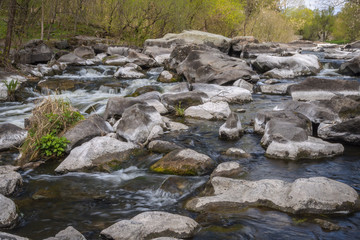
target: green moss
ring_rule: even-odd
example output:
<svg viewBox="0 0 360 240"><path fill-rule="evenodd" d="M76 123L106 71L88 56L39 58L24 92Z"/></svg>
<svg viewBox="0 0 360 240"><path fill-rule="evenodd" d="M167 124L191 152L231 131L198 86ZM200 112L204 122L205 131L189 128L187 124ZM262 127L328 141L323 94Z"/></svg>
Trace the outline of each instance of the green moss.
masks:
<svg viewBox="0 0 360 240"><path fill-rule="evenodd" d="M156 163L150 167L150 170L157 173L167 174L185 176L196 176L198 175L196 170L194 168L187 166L182 167L184 168L179 169L165 168L161 166L157 166L157 163Z"/></svg>

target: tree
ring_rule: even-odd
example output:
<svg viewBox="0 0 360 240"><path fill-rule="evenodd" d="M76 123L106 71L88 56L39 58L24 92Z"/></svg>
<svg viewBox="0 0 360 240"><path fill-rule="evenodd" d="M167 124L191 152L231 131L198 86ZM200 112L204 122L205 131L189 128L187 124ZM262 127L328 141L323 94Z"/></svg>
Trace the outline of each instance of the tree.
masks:
<svg viewBox="0 0 360 240"><path fill-rule="evenodd" d="M14 27L15 18L17 6L17 1L15 0L11 0L10 3L8 15L7 30L7 32L5 40L5 45L3 55L3 62L5 65L8 61L10 53L10 51L12 43L12 39Z"/></svg>

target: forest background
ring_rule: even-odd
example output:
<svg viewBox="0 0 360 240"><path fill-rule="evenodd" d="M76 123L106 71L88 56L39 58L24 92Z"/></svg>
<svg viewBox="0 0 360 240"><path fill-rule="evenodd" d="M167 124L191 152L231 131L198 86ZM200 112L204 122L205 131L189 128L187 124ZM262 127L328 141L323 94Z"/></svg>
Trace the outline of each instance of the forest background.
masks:
<svg viewBox="0 0 360 240"><path fill-rule="evenodd" d="M299 0L0 0L0 49L5 55L10 51L10 47L17 48L30 39L42 39L50 41L56 39L64 39L76 35L87 35L113 39L119 44L134 46L141 46L146 39L161 37L167 33L177 33L187 29L200 30L232 37L243 35L253 36L261 41L270 42L287 42L298 39L317 40L338 43L346 43L360 39L360 0L316 0L316 9L307 8L309 1Z"/></svg>

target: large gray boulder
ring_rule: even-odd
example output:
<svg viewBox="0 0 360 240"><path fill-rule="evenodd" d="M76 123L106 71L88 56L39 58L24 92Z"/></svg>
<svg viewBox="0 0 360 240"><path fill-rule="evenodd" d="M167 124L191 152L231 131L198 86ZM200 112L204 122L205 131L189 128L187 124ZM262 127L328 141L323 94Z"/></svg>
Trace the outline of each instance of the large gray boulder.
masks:
<svg viewBox="0 0 360 240"><path fill-rule="evenodd" d="M353 76L360 76L360 56L359 56L352 58L350 61L343 63L340 67L339 71L341 74Z"/></svg>
<svg viewBox="0 0 360 240"><path fill-rule="evenodd" d="M145 212L137 215L130 220L122 220L103 230L100 234L107 239L118 240L137 240L150 239L162 237L185 238L191 238L199 227L198 223L189 217L163 212L157 211L152 212Z"/></svg>
<svg viewBox="0 0 360 240"><path fill-rule="evenodd" d="M174 111L176 107L177 108L183 108L185 109L192 106L196 106L204 103L208 99L208 95L205 93L201 91L193 90L195 91L190 91L186 90L186 92L167 93L162 95L161 97L161 101L167 109Z"/></svg>
<svg viewBox="0 0 360 240"><path fill-rule="evenodd" d="M45 239L43 240L86 240L86 239L81 233L71 226L70 226L56 234L55 237L53 237Z"/></svg>
<svg viewBox="0 0 360 240"><path fill-rule="evenodd" d="M232 38L230 43L231 45L231 47L229 51L229 55L235 57L240 57L246 45L250 43L254 43L256 44L260 42L255 38L252 36L238 36L233 38Z"/></svg>
<svg viewBox="0 0 360 240"><path fill-rule="evenodd" d="M219 137L220 139L231 140L235 140L239 139L243 132L242 126L239 118L237 114L232 112L227 118L226 122L219 128Z"/></svg>
<svg viewBox="0 0 360 240"><path fill-rule="evenodd" d="M145 76L146 75L141 72L142 68L137 65L133 63L129 63L122 67L119 67L117 71L115 72L114 77L124 79L135 79L144 78Z"/></svg>
<svg viewBox="0 0 360 240"><path fill-rule="evenodd" d="M240 59L231 57L225 54L218 51L199 50L195 50L190 52L190 53L183 62L180 63L176 69L177 73L184 75L188 83L209 83L221 85L233 83L239 79L250 81L254 78L257 82L258 76L245 61Z"/></svg>
<svg viewBox="0 0 360 240"><path fill-rule="evenodd" d="M19 168L17 167L8 165L6 166L0 166L0 194L7 196L8 196L15 192L17 188L23 184L23 181L21 175L17 172L15 171Z"/></svg>
<svg viewBox="0 0 360 240"><path fill-rule="evenodd" d="M340 142L344 142L350 144L356 145L360 145L360 117L344 121L340 123L321 123L318 128L318 136L323 139L328 140Z"/></svg>
<svg viewBox="0 0 360 240"><path fill-rule="evenodd" d="M17 209L15 203L10 199L0 194L0 228L12 228L16 224L18 216L17 211Z"/></svg>
<svg viewBox="0 0 360 240"><path fill-rule="evenodd" d="M85 59L90 59L95 57L95 53L92 47L84 46L80 46L82 47L79 47L74 50L74 54L79 57Z"/></svg>
<svg viewBox="0 0 360 240"><path fill-rule="evenodd" d="M124 65L129 63L133 63L143 68L148 68L155 67L158 65L155 59L137 51L136 50L124 47L109 47L107 51L107 53L112 56L110 56L105 58L104 60L104 64L109 65L123 66Z"/></svg>
<svg viewBox="0 0 360 240"><path fill-rule="evenodd" d="M231 111L228 103L226 102L207 102L203 104L196 106L192 106L186 109L184 113L185 117L188 117L201 119L212 120L225 119L230 115Z"/></svg>
<svg viewBox="0 0 360 240"><path fill-rule="evenodd" d="M265 94L276 95L284 95L288 94L288 88L293 85L295 84L293 83L280 83L278 84L264 84L260 85L260 89L261 93Z"/></svg>
<svg viewBox="0 0 360 240"><path fill-rule="evenodd" d="M15 125L8 123L4 123L6 124L0 124L0 151L21 146L22 144L25 140L27 136L27 131Z"/></svg>
<svg viewBox="0 0 360 240"><path fill-rule="evenodd" d="M307 78L307 79L298 84L293 85L288 88L294 101L300 101L324 100L328 100L334 97L339 95L346 96L353 96L357 97L360 96L360 83L357 81L335 79L313 78Z"/></svg>
<svg viewBox="0 0 360 240"><path fill-rule="evenodd" d="M78 56L73 53L67 53L69 54L62 55L57 61L61 63L64 63L70 65L77 65L81 66L86 65L91 65L92 62L89 60L84 59Z"/></svg>
<svg viewBox="0 0 360 240"><path fill-rule="evenodd" d="M128 160L134 150L138 149L138 146L132 143L123 142L111 137L105 136L103 137L96 137L78 147L74 148L61 164L55 169L55 172L60 173L91 170L96 169L100 170L105 169L110 166L118 165Z"/></svg>
<svg viewBox="0 0 360 240"><path fill-rule="evenodd" d="M245 174L244 168L237 162L229 161L231 162L224 162L218 165L215 170L214 170L210 176L210 178L217 177L222 177L237 178L243 174L244 172Z"/></svg>
<svg viewBox="0 0 360 240"><path fill-rule="evenodd" d="M177 175L203 175L208 173L215 168L215 161L206 155L202 154L190 149L178 149L180 150L175 150L169 153L162 158L150 167L151 170L155 172L162 173Z"/></svg>
<svg viewBox="0 0 360 240"><path fill-rule="evenodd" d="M346 184L323 177L303 178L298 179L291 183L285 182L281 180L269 179L254 181L240 180L221 177L214 177L209 181L214 190L213 196L198 197L191 200L186 204L186 208L197 212L218 211L223 211L226 209L242 208L251 206L256 207L267 207L294 214L347 214L359 210L359 197L356 191Z"/></svg>
<svg viewBox="0 0 360 240"><path fill-rule="evenodd" d="M97 136L103 136L109 133L113 132L113 130L109 123L106 122L101 116L97 115L93 115L89 117L89 118L78 123L73 127L65 132L64 137L71 142L68 145L67 150L68 152L74 148L88 141Z"/></svg>
<svg viewBox="0 0 360 240"><path fill-rule="evenodd" d="M51 59L53 55L53 51L41 40L32 40L25 44L23 48L18 51L15 57L16 61L16 62L24 64L29 64L46 63L51 60Z"/></svg>
<svg viewBox="0 0 360 240"><path fill-rule="evenodd" d="M295 49L283 44L268 42L263 43L249 42L243 46L242 57L245 58L255 58L261 55L279 55L290 52L295 52Z"/></svg>
<svg viewBox="0 0 360 240"><path fill-rule="evenodd" d="M117 135L122 138L128 140L126 141L142 144L146 143L150 140L163 134L163 129L165 125L160 114L154 107L147 104L136 104L124 110L121 118L116 130Z"/></svg>
<svg viewBox="0 0 360 240"><path fill-rule="evenodd" d="M15 235L3 232L0 232L0 239L9 240L28 240L30 239L26 238Z"/></svg>
<svg viewBox="0 0 360 240"><path fill-rule="evenodd" d="M316 55L303 55L297 54L289 57L281 57L266 55L259 55L253 63L253 65L256 69L262 73L265 73L271 70L276 69L285 69L288 71L292 71L294 77L299 76L303 76L314 75L321 71L321 66L318 59Z"/></svg>
<svg viewBox="0 0 360 240"><path fill-rule="evenodd" d="M153 152L162 153L168 153L174 150L177 150L182 148L174 143L169 142L160 140L152 140L148 145L148 149Z"/></svg>

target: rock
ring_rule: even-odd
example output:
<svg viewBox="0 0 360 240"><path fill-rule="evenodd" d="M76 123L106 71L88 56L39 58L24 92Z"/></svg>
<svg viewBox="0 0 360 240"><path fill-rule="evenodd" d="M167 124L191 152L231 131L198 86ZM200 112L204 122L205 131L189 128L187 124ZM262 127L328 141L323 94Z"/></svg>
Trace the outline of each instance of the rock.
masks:
<svg viewBox="0 0 360 240"><path fill-rule="evenodd" d="M321 123L318 128L318 136L323 139L333 141L340 142L344 142L350 144L356 145L360 145L360 117L356 117L358 118L351 119L340 123Z"/></svg>
<svg viewBox="0 0 360 240"><path fill-rule="evenodd" d="M219 138L227 140L235 140L239 139L243 132L242 126L237 114L235 113L231 113L228 117L226 122L220 127L219 132Z"/></svg>
<svg viewBox="0 0 360 240"><path fill-rule="evenodd" d="M253 43L259 43L259 41L255 38L252 36L238 36L233 38L232 38L230 43L231 45L230 52L229 50L229 55L235 57L240 57L242 52L243 51L246 44Z"/></svg>
<svg viewBox="0 0 360 240"><path fill-rule="evenodd" d="M145 212L137 215L130 220L123 220L118 222L104 230L100 233L102 237L109 239L118 240L133 240L150 239L160 237L189 238L191 238L199 227L198 223L191 219L191 218L175 214L168 213L164 212L154 211L152 212Z"/></svg>
<svg viewBox="0 0 360 240"><path fill-rule="evenodd" d="M149 105L149 106L153 106L159 113L163 115L163 114L167 114L168 112L167 108L159 101L155 99L151 99L143 101Z"/></svg>
<svg viewBox="0 0 360 240"><path fill-rule="evenodd" d="M265 55L259 55L253 63L253 65L256 69L262 73L275 69L282 69L278 71L284 71L283 68L289 71L293 71L295 77L297 76L301 76L314 75L321 71L321 66L318 59L316 55L303 55L297 54L289 57L280 57Z"/></svg>
<svg viewBox="0 0 360 240"><path fill-rule="evenodd" d="M190 128L184 124L178 122L174 122L169 119L165 117L163 117L163 121L165 122L166 126L166 128L170 131L176 131L187 130Z"/></svg>
<svg viewBox="0 0 360 240"><path fill-rule="evenodd" d="M5 124L0 124L0 151L18 147L22 145L25 140L27 136L27 131L15 125L8 123L3 123Z"/></svg>
<svg viewBox="0 0 360 240"><path fill-rule="evenodd" d="M16 54L15 59L17 63L28 64L46 63L52 59L53 53L51 49L41 40L31 40L23 46L23 48L19 50Z"/></svg>
<svg viewBox="0 0 360 240"><path fill-rule="evenodd" d="M15 204L11 199L7 198L1 194L0 195L0 228L13 228L16 223L18 218L17 209Z"/></svg>
<svg viewBox="0 0 360 240"><path fill-rule="evenodd" d="M317 106L321 107L326 108L335 113L342 119L340 120L347 120L360 116L360 99L353 98L343 96L339 95L341 96L336 96L332 98L329 100L322 100L310 102Z"/></svg>
<svg viewBox="0 0 360 240"><path fill-rule="evenodd" d="M253 93L254 85L242 79L237 80L236 82L234 82L233 86L239 87L247 90L251 92L249 93Z"/></svg>
<svg viewBox="0 0 360 240"><path fill-rule="evenodd" d="M173 143L165 141L157 140L152 140L148 145L148 149L153 152L162 153L168 153L174 150L182 149L181 147Z"/></svg>
<svg viewBox="0 0 360 240"><path fill-rule="evenodd" d="M243 79L249 81L254 78L257 82L258 76L245 61L237 58L233 58L225 54L218 51L198 50L194 50L187 56L185 60L180 63L176 69L177 73L184 75L188 83L208 83L221 85L233 83L239 79Z"/></svg>
<svg viewBox="0 0 360 240"><path fill-rule="evenodd" d="M271 78L282 79L290 79L295 78L295 74L293 70L289 69L280 69L277 68L273 69L264 73L264 76Z"/></svg>
<svg viewBox="0 0 360 240"><path fill-rule="evenodd" d="M197 83L192 85L194 91L198 91L206 93L210 99L211 102L217 102L222 101L230 103L243 103L252 101L252 96L250 91L243 88L238 87L234 86L221 86L214 84L209 84Z"/></svg>
<svg viewBox="0 0 360 240"><path fill-rule="evenodd" d="M169 193L177 197L181 197L181 198L188 195L201 186L205 183L205 180L200 180L199 182L199 178L195 177L189 177L170 175L172 176L169 176L164 180L159 188L159 190L164 191L166 195L167 194Z"/></svg>
<svg viewBox="0 0 360 240"><path fill-rule="evenodd" d="M110 41L108 39L104 39L92 36L77 35L77 36L72 37L68 39L68 43L73 47L84 46L92 46L98 43L102 43Z"/></svg>
<svg viewBox="0 0 360 240"><path fill-rule="evenodd" d="M109 46L105 44L101 43L98 43L93 46L93 47L95 54L107 53Z"/></svg>
<svg viewBox="0 0 360 240"><path fill-rule="evenodd" d="M109 137L106 136L102 137L96 137L78 147L74 148L61 164L54 171L58 173L63 173L77 171L81 171L93 169L101 169L109 165L113 165L120 164L128 160L128 159L134 151L139 147L132 143L122 142L116 139Z"/></svg>
<svg viewBox="0 0 360 240"><path fill-rule="evenodd" d="M176 107L187 108L191 106L194 106L199 105L204 103L207 98L208 100L208 95L203 92L197 91L189 91L191 92L171 93L162 94L161 101L167 109L174 111Z"/></svg>
<svg viewBox="0 0 360 240"><path fill-rule="evenodd" d="M341 229L342 228L338 225L333 223L326 220L320 219L316 218L318 219L314 219L314 221L317 225L318 223L322 229L326 231L337 231Z"/></svg>
<svg viewBox="0 0 360 240"><path fill-rule="evenodd" d="M71 65L87 65L86 60L82 58L79 57L73 53L69 53L69 54L64 55L59 58L57 62L64 63Z"/></svg>
<svg viewBox="0 0 360 240"><path fill-rule="evenodd" d="M129 79L133 79L144 78L145 76L146 75L139 71L141 71L141 69L138 65L131 63L129 63L124 66L125 67L120 67L116 72L114 75L114 77L118 78Z"/></svg>
<svg viewBox="0 0 360 240"><path fill-rule="evenodd" d="M160 86L154 85L148 85L150 86L145 86L137 88L132 94L126 95L129 97L136 97L146 93L156 91L160 93L164 92L163 91L163 90Z"/></svg>
<svg viewBox="0 0 360 240"><path fill-rule="evenodd" d="M174 73L170 72L165 70L166 71L162 71L159 76L157 80L158 81L164 83L170 83L177 82L181 80L181 78Z"/></svg>
<svg viewBox="0 0 360 240"><path fill-rule="evenodd" d="M300 83L289 87L289 90L294 101L300 101L324 100L328 100L338 95L347 96L360 96L360 83L357 81L344 80L336 79L337 80L331 79L308 78Z"/></svg>
<svg viewBox="0 0 360 240"><path fill-rule="evenodd" d="M0 239L7 240L28 240L30 239L26 238L15 235L3 232L0 232Z"/></svg>
<svg viewBox="0 0 360 240"><path fill-rule="evenodd" d="M306 141L284 141L280 142L276 141L272 141L268 147L266 151L266 156L270 158L290 160L313 159L319 159L327 157L333 157L337 155L341 155L344 151L344 147L340 144L334 144L324 141L320 139L309 136Z"/></svg>
<svg viewBox="0 0 360 240"><path fill-rule="evenodd" d="M70 46L69 45L67 40L60 40L58 41L57 41L54 43L56 48L62 50L69 49Z"/></svg>
<svg viewBox="0 0 360 240"><path fill-rule="evenodd" d="M295 40L289 43L288 44L288 45L293 46L297 48L302 48L300 49L307 48L313 48L317 47L317 43L316 45L314 42L307 40Z"/></svg>
<svg viewBox="0 0 360 240"><path fill-rule="evenodd" d="M84 46L80 46L82 47L79 47L74 50L74 54L79 57L83 59L90 59L95 57L95 53L92 47Z"/></svg>
<svg viewBox="0 0 360 240"><path fill-rule="evenodd" d="M181 149L172 151L166 155L150 167L151 170L155 172L168 174L181 175L203 175L208 173L215 168L215 161L206 155L202 154L190 149Z"/></svg>
<svg viewBox="0 0 360 240"><path fill-rule="evenodd" d="M244 158L248 158L252 156L251 155L247 153L242 149L236 148L230 148L224 153L229 156Z"/></svg>
<svg viewBox="0 0 360 240"><path fill-rule="evenodd" d="M240 164L236 162L225 162L220 164L216 167L216 168L212 173L210 177L210 178L217 177L221 177L236 178L240 176L240 175L244 173L243 167Z"/></svg>
<svg viewBox="0 0 360 240"><path fill-rule="evenodd" d="M117 127L116 132L118 136L131 142L142 144L162 134L163 134L163 128L166 126L162 120L161 115L157 112L155 108L146 104L135 104L125 110L119 123Z"/></svg>
<svg viewBox="0 0 360 240"><path fill-rule="evenodd" d="M37 68L42 75L45 76L51 76L55 75L55 73L53 69L53 68L43 64L39 64L38 63Z"/></svg>
<svg viewBox="0 0 360 240"><path fill-rule="evenodd" d="M135 50L129 48L121 47L109 47L107 51L107 53L112 56L110 56L104 59L104 64L111 65L115 65L120 66L124 65L128 63L132 63L137 65L143 68L148 68L155 67L158 65L156 61L152 58L144 54L140 53Z"/></svg>
<svg viewBox="0 0 360 240"><path fill-rule="evenodd" d="M70 226L56 234L55 237L49 238L43 240L86 240L86 239L81 233L71 226Z"/></svg>
<svg viewBox="0 0 360 240"><path fill-rule="evenodd" d="M187 108L184 113L185 117L189 117L202 119L211 120L220 119L224 119L228 117L230 115L231 111L227 102L217 102L215 103L211 102L207 102L207 103L200 105Z"/></svg>
<svg viewBox="0 0 360 240"><path fill-rule="evenodd" d="M250 206L259 207L263 206L294 214L346 214L358 210L359 206L358 202L359 197L356 191L346 184L323 177L303 178L298 179L291 183L273 179L266 179L255 181L251 181L219 177L215 177L209 180L214 190L214 196L198 197L187 202L186 208L197 212L218 211L224 211L224 209L236 209Z"/></svg>
<svg viewBox="0 0 360 240"><path fill-rule="evenodd" d="M103 136L113 131L112 127L100 116L98 115L92 115L87 119L78 123L73 127L65 132L64 137L71 142L68 145L67 150L68 152L78 146L90 140L95 137L99 136Z"/></svg>
<svg viewBox="0 0 360 240"><path fill-rule="evenodd" d="M288 88L293 85L295 84L293 83L279 83L281 84L264 85L260 85L260 90L263 94L280 95L286 95L288 92Z"/></svg>
<svg viewBox="0 0 360 240"><path fill-rule="evenodd" d="M18 167L12 166L6 165L8 166L0 166L0 194L7 196L8 196L14 193L17 187L22 186L23 182L21 175L17 172L15 171L19 168Z"/></svg>
<svg viewBox="0 0 360 240"><path fill-rule="evenodd" d="M285 45L277 43L265 42L267 43L251 43L251 42L246 44L243 48L242 57L245 58L255 58L261 55L267 54L274 55L278 55L283 54L288 51L290 47L287 45Z"/></svg>
<svg viewBox="0 0 360 240"><path fill-rule="evenodd" d="M359 56L352 58L350 61L343 63L340 67L339 71L341 74L353 76L360 76L360 56Z"/></svg>

